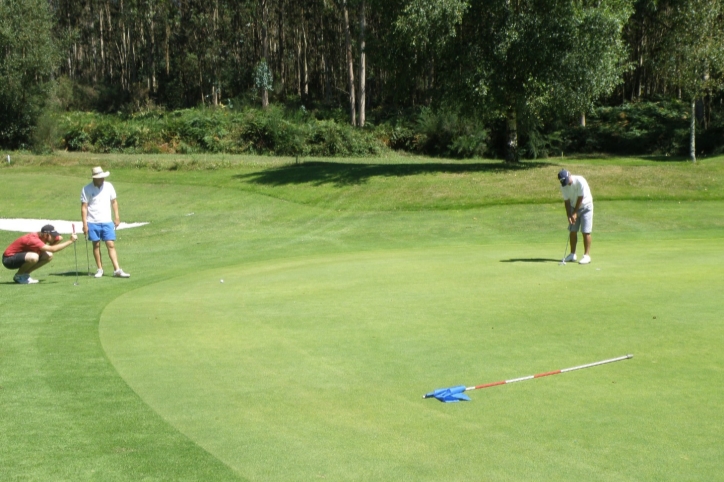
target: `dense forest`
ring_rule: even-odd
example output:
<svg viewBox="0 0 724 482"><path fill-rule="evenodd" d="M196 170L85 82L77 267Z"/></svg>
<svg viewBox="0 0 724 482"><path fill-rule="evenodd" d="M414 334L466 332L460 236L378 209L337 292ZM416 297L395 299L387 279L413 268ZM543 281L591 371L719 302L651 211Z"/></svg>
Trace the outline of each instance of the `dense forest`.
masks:
<svg viewBox="0 0 724 482"><path fill-rule="evenodd" d="M173 145L201 149L243 151L239 140L222 141L236 121L251 152L264 152L267 145L282 153L345 153L297 137L328 137L333 130L337 143L365 143L368 135L391 148L464 157L489 154L515 163L519 157L545 155L562 151L622 152L645 148L649 153L682 154L713 153L724 146L723 98L724 74L724 0L0 0L0 145L16 149L48 136L53 147L89 149L100 142L90 126L109 122L107 115L133 120L145 112L145 130L169 132L172 112L218 130L211 142L185 139ZM274 131L285 122L298 125L322 122L304 130L287 128L284 135ZM149 128L148 113L163 126ZM153 144L169 146L170 138L166 135ZM215 112L247 112L244 118ZM91 120L78 113L95 112ZM697 128L703 140L695 145ZM154 136L132 145L138 148ZM376 150L362 147L360 154Z"/></svg>

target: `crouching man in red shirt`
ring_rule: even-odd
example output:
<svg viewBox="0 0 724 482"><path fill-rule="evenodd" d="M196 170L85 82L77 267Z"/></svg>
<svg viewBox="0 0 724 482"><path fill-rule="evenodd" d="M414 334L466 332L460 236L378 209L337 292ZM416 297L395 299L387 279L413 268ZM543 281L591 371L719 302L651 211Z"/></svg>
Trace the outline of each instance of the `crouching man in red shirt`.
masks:
<svg viewBox="0 0 724 482"><path fill-rule="evenodd" d="M3 253L2 262L7 269L18 270L13 279L18 284L34 284L39 282L30 277L30 273L51 262L54 253L60 251L73 243L77 240L77 236L73 233L70 240L61 243L62 237L57 233L52 225L44 225L40 232L27 234L14 241Z"/></svg>

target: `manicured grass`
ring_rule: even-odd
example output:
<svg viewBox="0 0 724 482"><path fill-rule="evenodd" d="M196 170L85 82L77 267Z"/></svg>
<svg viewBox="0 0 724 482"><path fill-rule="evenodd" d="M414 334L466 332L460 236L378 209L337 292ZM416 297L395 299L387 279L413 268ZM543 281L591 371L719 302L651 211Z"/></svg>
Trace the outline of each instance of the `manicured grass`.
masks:
<svg viewBox="0 0 724 482"><path fill-rule="evenodd" d="M131 280L83 278L75 287L73 250L68 248L38 274L39 286L11 285L9 271L0 272L0 396L5 413L0 422L0 471L9 480L466 480L716 480L719 472L722 381L720 298L724 260L723 160L706 160L696 165L646 160L584 160L531 163L513 171L487 161L459 163L409 158L290 164L290 159L208 158L172 171L147 167L169 158L140 158L147 164L139 169L129 157L16 157L18 166L0 168L2 217L78 218L78 195L92 164L111 169L124 221L151 221L149 226L119 232L118 251ZM596 199L593 264L557 266L565 244L565 220L554 176L561 165L588 177ZM423 393L443 386L491 382L628 354L636 358L617 364L471 393L472 402L450 405L420 398ZM0 244L8 245L18 233L0 232ZM85 267L85 245L78 244L79 261Z"/></svg>

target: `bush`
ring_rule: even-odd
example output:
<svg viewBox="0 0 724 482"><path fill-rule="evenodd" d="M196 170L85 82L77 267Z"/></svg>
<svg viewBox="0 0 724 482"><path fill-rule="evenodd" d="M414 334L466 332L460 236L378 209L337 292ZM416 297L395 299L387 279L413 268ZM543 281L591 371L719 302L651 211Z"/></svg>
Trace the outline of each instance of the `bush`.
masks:
<svg viewBox="0 0 724 482"><path fill-rule="evenodd" d="M688 105L680 101L654 102L629 103L614 107L601 107L593 111L588 119L587 126L570 128L565 134L568 139L568 151L587 153L637 154L682 155L688 151L689 135Z"/></svg>
<svg viewBox="0 0 724 482"><path fill-rule="evenodd" d="M38 119L32 135L32 151L37 154L45 154L50 153L57 148L59 135L59 131L56 119L46 111Z"/></svg>
<svg viewBox="0 0 724 482"><path fill-rule="evenodd" d="M419 134L417 141L417 150L428 155L463 158L483 156L487 148L488 133L481 123L472 118L460 116L458 112L448 109L442 109L435 111L427 107L422 109L418 117L416 129Z"/></svg>
<svg viewBox="0 0 724 482"><path fill-rule="evenodd" d="M131 115L118 114L108 115L74 112L43 117L37 128L35 144L46 150L59 143L60 147L74 151L143 153L197 153L202 152L263 154L289 156L366 156L379 154L387 148L426 155L454 158L469 158L490 155L500 141L490 141L504 137L504 123L492 120L490 130L480 120L449 109L434 110L427 108L388 119L379 125L360 129L334 118L334 110L325 112L309 111L300 106L271 105L268 109L199 108L167 112L155 108ZM588 115L588 127L566 126L553 116L544 122L521 124L521 155L532 158L569 153L587 153L683 155L688 153L689 132L688 105L677 101L655 103L636 103L615 107L600 107ZM697 127L697 151L712 155L724 149L724 117L714 113L709 130Z"/></svg>
<svg viewBox="0 0 724 482"><path fill-rule="evenodd" d="M167 113L160 111L149 111L132 115L108 115L81 113L77 112L56 116L60 127L61 147L69 150L99 152L124 152L169 153L216 152L284 155L349 156L374 155L383 151L384 145L370 131L356 128L330 120L318 120L304 110L285 111L281 106L271 106L267 110L249 109L238 111L224 108L214 109L188 109Z"/></svg>
<svg viewBox="0 0 724 482"><path fill-rule="evenodd" d="M468 116L462 116L458 111L450 109L440 109L436 111L429 107L424 107L415 114L407 113L402 116L389 119L374 129L375 134L388 148L433 156L459 158L481 157L488 151L488 132L481 120Z"/></svg>

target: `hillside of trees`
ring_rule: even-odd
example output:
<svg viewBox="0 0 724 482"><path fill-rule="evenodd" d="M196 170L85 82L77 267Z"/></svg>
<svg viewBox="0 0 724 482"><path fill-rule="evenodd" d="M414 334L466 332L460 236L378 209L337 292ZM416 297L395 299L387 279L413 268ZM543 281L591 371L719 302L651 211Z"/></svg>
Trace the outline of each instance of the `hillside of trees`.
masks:
<svg viewBox="0 0 724 482"><path fill-rule="evenodd" d="M150 152L246 152L297 155L367 155L390 149L453 157L490 156L516 163L519 158L582 152L706 156L724 151L724 0L57 0L0 0L0 147L20 148Z"/></svg>

